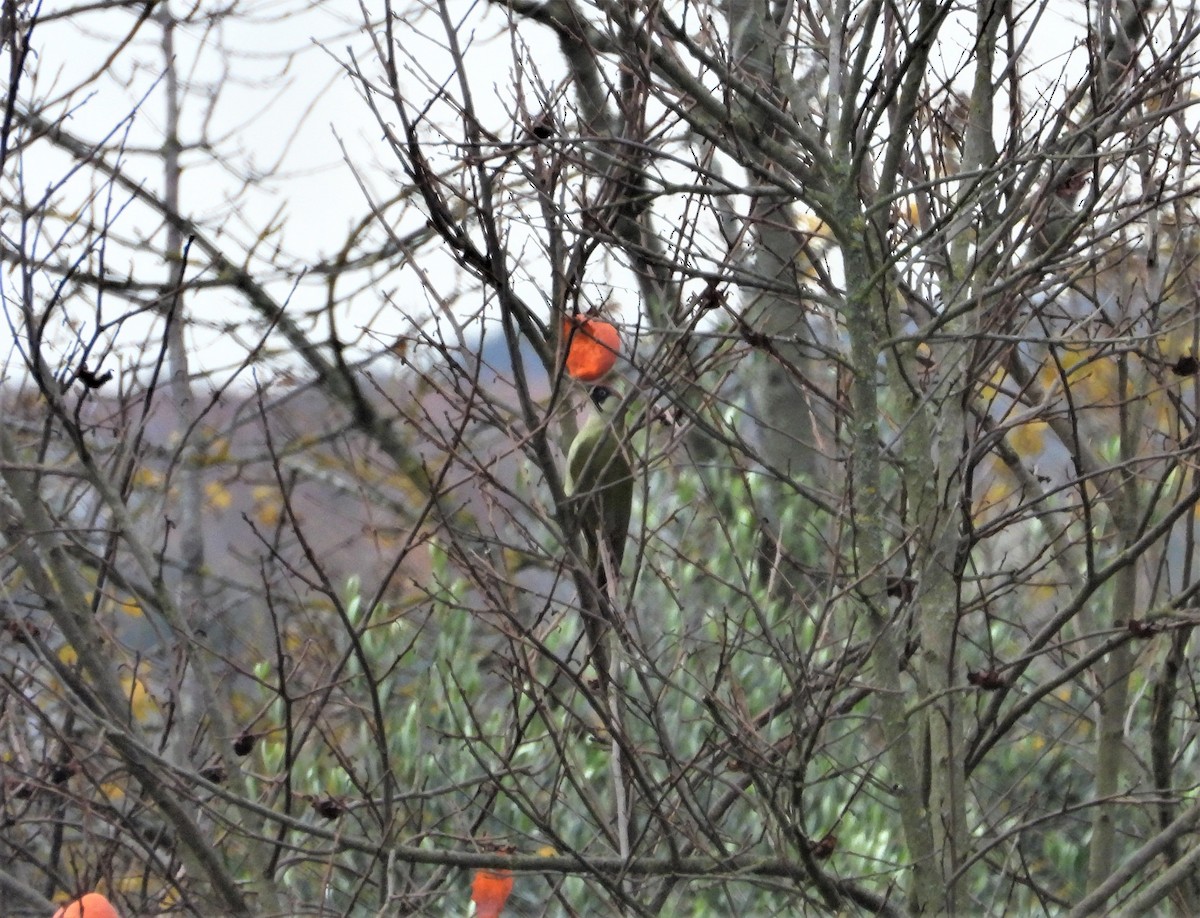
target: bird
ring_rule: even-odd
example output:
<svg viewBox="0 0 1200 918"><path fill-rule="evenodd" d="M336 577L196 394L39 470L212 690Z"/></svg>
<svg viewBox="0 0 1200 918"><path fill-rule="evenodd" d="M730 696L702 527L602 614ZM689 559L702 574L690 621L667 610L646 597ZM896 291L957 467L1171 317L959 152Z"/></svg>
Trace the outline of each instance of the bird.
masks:
<svg viewBox="0 0 1200 918"><path fill-rule="evenodd" d="M573 508L585 546L585 561L599 595L607 595L608 586L619 572L630 526L634 481L626 430L625 415L628 409L615 382L592 387L589 394L594 410L572 441L568 451L564 493L572 500ZM603 637L607 630L594 609L585 616L585 626L598 667L607 677L607 657L603 645Z"/></svg>
<svg viewBox="0 0 1200 918"><path fill-rule="evenodd" d="M568 451L565 491L574 501L580 525L588 550L586 559L591 570L596 572L598 585L605 585L608 566L615 574L622 561L630 523L633 489L633 473L629 455L623 406L619 390L612 384L592 387L589 397L595 409L574 438Z"/></svg>

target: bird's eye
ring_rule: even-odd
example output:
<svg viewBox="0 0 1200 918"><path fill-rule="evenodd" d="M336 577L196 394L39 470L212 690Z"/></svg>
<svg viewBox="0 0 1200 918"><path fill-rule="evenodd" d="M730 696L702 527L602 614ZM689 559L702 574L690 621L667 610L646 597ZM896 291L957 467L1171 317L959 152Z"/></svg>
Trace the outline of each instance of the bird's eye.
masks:
<svg viewBox="0 0 1200 918"><path fill-rule="evenodd" d="M612 390L602 385L593 387L590 394L593 402L598 409L602 408L605 402L614 394Z"/></svg>

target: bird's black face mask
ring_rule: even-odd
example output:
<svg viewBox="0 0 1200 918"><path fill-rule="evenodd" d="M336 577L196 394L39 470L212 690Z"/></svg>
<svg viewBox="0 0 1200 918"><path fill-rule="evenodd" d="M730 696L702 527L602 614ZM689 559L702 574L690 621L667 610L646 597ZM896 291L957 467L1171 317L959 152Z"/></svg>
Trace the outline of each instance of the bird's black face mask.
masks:
<svg viewBox="0 0 1200 918"><path fill-rule="evenodd" d="M613 390L603 385L599 385L592 388L590 392L590 398L598 410L603 410L604 403L615 394Z"/></svg>

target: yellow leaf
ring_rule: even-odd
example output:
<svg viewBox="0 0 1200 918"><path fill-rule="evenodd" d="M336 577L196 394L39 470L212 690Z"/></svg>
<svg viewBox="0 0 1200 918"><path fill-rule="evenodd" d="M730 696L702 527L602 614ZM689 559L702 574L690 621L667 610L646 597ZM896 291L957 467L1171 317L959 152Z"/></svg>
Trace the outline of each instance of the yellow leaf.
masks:
<svg viewBox="0 0 1200 918"><path fill-rule="evenodd" d="M1045 449L1045 433L1048 427L1047 423L1040 421L1033 421L1028 423L1020 425L1008 433L1009 441L1018 454L1024 458L1028 458L1039 454Z"/></svg>
<svg viewBox="0 0 1200 918"><path fill-rule="evenodd" d="M1033 587L1031 599L1035 602L1048 602L1056 597L1060 589L1057 585L1050 583L1042 583Z"/></svg>
<svg viewBox="0 0 1200 918"><path fill-rule="evenodd" d="M1058 362L1065 373L1069 375L1079 366L1089 360L1091 355L1087 349L1076 347L1071 347L1061 351L1058 355Z"/></svg>
<svg viewBox="0 0 1200 918"><path fill-rule="evenodd" d="M232 496L228 490L221 482L211 482L206 485L205 489L208 500L211 505L218 509L227 509L232 503Z"/></svg>
<svg viewBox="0 0 1200 918"><path fill-rule="evenodd" d="M1043 390L1052 390L1060 385L1062 378L1059 367L1052 361L1047 361L1041 365L1037 375L1037 381Z"/></svg>
<svg viewBox="0 0 1200 918"><path fill-rule="evenodd" d="M149 488L156 488L162 485L163 481L163 477L158 473L150 468L141 467L136 470L134 477L134 484L140 487Z"/></svg>
<svg viewBox="0 0 1200 918"><path fill-rule="evenodd" d="M229 458L230 452L230 442L227 438L219 437L209 443L206 451L201 461L206 465L213 465L223 463Z"/></svg>
<svg viewBox="0 0 1200 918"><path fill-rule="evenodd" d="M131 675L123 675L120 680L126 696L129 700L130 710L136 722L143 723L158 712L157 704L141 680Z"/></svg>
<svg viewBox="0 0 1200 918"><path fill-rule="evenodd" d="M1066 372L1066 382L1072 393L1076 404L1082 408L1115 403L1117 396L1117 368L1115 360L1110 357L1098 356L1088 350L1080 348L1067 350L1059 354L1059 359Z"/></svg>
<svg viewBox="0 0 1200 918"><path fill-rule="evenodd" d="M990 511L1002 509L1002 505L1014 494L1014 487L1012 483L1003 479L998 471L993 477L992 482L982 496L976 499L973 513L977 522L982 522L988 518Z"/></svg>
<svg viewBox="0 0 1200 918"><path fill-rule="evenodd" d="M281 510L278 491L272 487L259 485L253 488L252 495L255 502L255 516L264 526L274 526L279 520L281 516Z"/></svg>
<svg viewBox="0 0 1200 918"><path fill-rule="evenodd" d="M1004 382L1007 375L1004 369L998 367L992 374L988 382L982 385L980 391L981 398L989 402L995 399L1000 393Z"/></svg>

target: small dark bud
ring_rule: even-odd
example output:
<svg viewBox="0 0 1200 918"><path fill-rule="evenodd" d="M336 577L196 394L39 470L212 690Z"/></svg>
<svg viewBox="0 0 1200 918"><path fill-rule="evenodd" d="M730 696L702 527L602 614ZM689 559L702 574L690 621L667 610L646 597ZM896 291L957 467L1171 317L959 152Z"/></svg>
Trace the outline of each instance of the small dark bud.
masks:
<svg viewBox="0 0 1200 918"><path fill-rule="evenodd" d="M211 782L217 784L223 783L227 777L227 773L224 767L219 765L214 765L203 768L199 773L202 777Z"/></svg>
<svg viewBox="0 0 1200 918"><path fill-rule="evenodd" d="M838 842L838 838L834 833L830 832L819 840L814 842L810 842L809 847L810 852L815 859L822 860L829 858L836 849Z"/></svg>
<svg viewBox="0 0 1200 918"><path fill-rule="evenodd" d="M1085 187L1089 180L1089 176L1087 172L1081 169L1077 169L1062 178L1055 188L1054 193L1061 198L1072 198L1076 195Z"/></svg>
<svg viewBox="0 0 1200 918"><path fill-rule="evenodd" d="M742 337L750 347L757 349L770 349L770 337L764 333L756 332L747 327L743 327L741 330Z"/></svg>
<svg viewBox="0 0 1200 918"><path fill-rule="evenodd" d="M889 597L899 598L903 602L907 603L912 600L915 589L916 581L910 577L888 576L886 584L886 592Z"/></svg>
<svg viewBox="0 0 1200 918"><path fill-rule="evenodd" d="M715 281L710 280L703 291L699 296L696 305L697 311L701 313L707 312L725 305L727 297L725 292L718 287Z"/></svg>
<svg viewBox="0 0 1200 918"><path fill-rule="evenodd" d="M313 808L320 816L328 820L336 819L344 813L345 809L341 802L333 798L321 798L313 801Z"/></svg>
<svg viewBox="0 0 1200 918"><path fill-rule="evenodd" d="M1170 368L1173 373L1178 376L1183 377L1195 375L1200 368L1200 362L1198 362L1196 357L1190 354L1186 354L1179 357L1177 361Z"/></svg>
<svg viewBox="0 0 1200 918"><path fill-rule="evenodd" d="M1160 624L1143 620L1130 619L1125 625L1132 636L1139 638L1148 638L1152 637L1161 631L1162 627Z"/></svg>
<svg viewBox="0 0 1200 918"><path fill-rule="evenodd" d="M13 620L7 620L2 628L14 642L27 645L41 636L41 631L35 624Z"/></svg>
<svg viewBox="0 0 1200 918"><path fill-rule="evenodd" d="M89 370L85 362L81 363L77 371L77 376L87 389L92 390L98 389L111 380L114 372L110 369L99 375Z"/></svg>
<svg viewBox="0 0 1200 918"><path fill-rule="evenodd" d="M233 743L233 750L237 755L242 756L248 755L254 748L256 741L256 736L251 733L241 733Z"/></svg>
<svg viewBox="0 0 1200 918"><path fill-rule="evenodd" d="M981 671L969 671L967 675L967 679L970 684L985 691L994 691L1005 687L1006 683L1001 673L995 670L983 670Z"/></svg>

